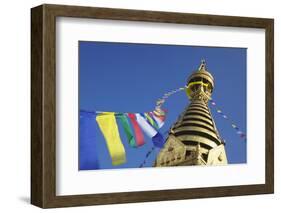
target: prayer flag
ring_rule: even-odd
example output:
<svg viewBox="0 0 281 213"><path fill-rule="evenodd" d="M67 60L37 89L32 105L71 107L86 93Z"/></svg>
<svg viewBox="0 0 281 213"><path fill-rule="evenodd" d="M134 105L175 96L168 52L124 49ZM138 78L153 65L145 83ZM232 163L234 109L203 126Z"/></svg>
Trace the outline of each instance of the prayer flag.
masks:
<svg viewBox="0 0 281 213"><path fill-rule="evenodd" d="M155 136L157 133L157 132L145 119L145 118L138 113L135 114L136 118L136 122L137 121L139 125L146 134L147 136L151 138Z"/></svg>
<svg viewBox="0 0 281 213"><path fill-rule="evenodd" d="M129 113L128 112L128 117L129 117L132 124L135 132L136 142L137 146L141 146L145 143L144 141L144 137L142 133L141 128L139 126L138 122L137 122L135 114Z"/></svg>
<svg viewBox="0 0 281 213"><path fill-rule="evenodd" d="M156 122L153 118L154 117L151 117L148 113L144 113L145 116L148 121L151 125L157 129L159 129L159 128Z"/></svg>
<svg viewBox="0 0 281 213"><path fill-rule="evenodd" d="M156 107L156 108L153 112L156 116L161 117L161 116L165 116L165 111L163 111L160 107Z"/></svg>
<svg viewBox="0 0 281 213"><path fill-rule="evenodd" d="M161 128L164 124L163 120L158 117L153 114L155 113L149 113L154 119L156 122L159 128Z"/></svg>
<svg viewBox="0 0 281 213"><path fill-rule="evenodd" d="M96 135L97 131L97 127L95 123L95 115L97 114L90 112L80 111L79 116L79 170L88 170L99 169L99 165L97 147Z"/></svg>
<svg viewBox="0 0 281 213"><path fill-rule="evenodd" d="M163 122L166 118L166 114L165 116L166 112L161 109L163 111L161 113L157 112L154 110L153 112L154 116L161 120Z"/></svg>
<svg viewBox="0 0 281 213"><path fill-rule="evenodd" d="M137 146L134 137L132 130L127 117L125 114L122 114L115 116L120 120L127 137L129 143L131 147L135 147Z"/></svg>
<svg viewBox="0 0 281 213"><path fill-rule="evenodd" d="M96 116L96 120L104 137L106 141L107 147L109 151L112 160L112 164L114 165L118 165L122 164L126 162L126 158L125 151L124 147L121 141L119 133L118 128L114 114L115 113L106 113Z"/></svg>
<svg viewBox="0 0 281 213"><path fill-rule="evenodd" d="M154 146L161 148L163 148L163 147L165 143L163 135L159 132L157 132L157 133L152 139Z"/></svg>
<svg viewBox="0 0 281 213"><path fill-rule="evenodd" d="M162 99L158 99L160 100L157 100L156 104L157 102L157 105L160 105L164 103L165 101Z"/></svg>
<svg viewBox="0 0 281 213"><path fill-rule="evenodd" d="M140 126L147 135L147 136L151 138L154 145L154 146L162 148L164 144L164 139L161 133L157 132L145 119L141 114L137 113L136 114L137 122L138 122Z"/></svg>

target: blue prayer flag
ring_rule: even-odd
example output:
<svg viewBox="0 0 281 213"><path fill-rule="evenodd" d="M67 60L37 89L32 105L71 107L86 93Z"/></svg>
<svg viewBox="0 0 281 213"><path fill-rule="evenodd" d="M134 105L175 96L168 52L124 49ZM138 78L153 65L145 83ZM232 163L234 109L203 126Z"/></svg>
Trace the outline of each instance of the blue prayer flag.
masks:
<svg viewBox="0 0 281 213"><path fill-rule="evenodd" d="M95 122L95 118L96 114L93 112L80 111L79 116L79 170L88 170L99 169L99 165L97 149L97 145L96 136L97 130Z"/></svg>
<svg viewBox="0 0 281 213"><path fill-rule="evenodd" d="M153 137L152 138L152 139L154 146L161 148L163 148L163 147L165 143L165 141L163 135L161 133L157 132L157 134Z"/></svg>

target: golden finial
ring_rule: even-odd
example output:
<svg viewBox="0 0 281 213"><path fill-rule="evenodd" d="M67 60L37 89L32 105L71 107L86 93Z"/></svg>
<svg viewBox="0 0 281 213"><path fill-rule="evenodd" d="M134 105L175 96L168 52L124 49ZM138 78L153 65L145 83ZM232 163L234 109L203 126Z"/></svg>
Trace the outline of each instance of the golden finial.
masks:
<svg viewBox="0 0 281 213"><path fill-rule="evenodd" d="M201 59L201 63L198 69L198 71L206 71L206 63L205 59Z"/></svg>

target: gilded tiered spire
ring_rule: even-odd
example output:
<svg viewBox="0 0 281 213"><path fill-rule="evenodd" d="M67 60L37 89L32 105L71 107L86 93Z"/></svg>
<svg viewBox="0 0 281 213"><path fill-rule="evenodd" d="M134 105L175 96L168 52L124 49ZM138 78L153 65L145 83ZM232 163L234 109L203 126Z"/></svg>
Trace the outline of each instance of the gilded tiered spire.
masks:
<svg viewBox="0 0 281 213"><path fill-rule="evenodd" d="M165 146L159 153L154 165L158 167L165 166L196 165L214 165L227 164L227 157L226 157L224 144L221 139L217 130L208 105L208 102L211 98L214 87L214 78L207 70L205 60L202 60L198 69L188 78L186 86L186 94L190 100L190 104L183 112L171 128Z"/></svg>

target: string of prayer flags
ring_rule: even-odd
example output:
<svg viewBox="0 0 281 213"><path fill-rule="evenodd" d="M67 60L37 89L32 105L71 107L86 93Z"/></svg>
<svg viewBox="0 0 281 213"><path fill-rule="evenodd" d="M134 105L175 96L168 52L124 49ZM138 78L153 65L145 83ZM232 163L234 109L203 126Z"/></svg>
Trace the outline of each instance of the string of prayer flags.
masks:
<svg viewBox="0 0 281 213"><path fill-rule="evenodd" d="M218 108L216 103L214 102L216 101L210 100L211 105L215 108L216 112L221 115L224 119L229 121L232 127L232 128L237 132L235 133L241 137L239 138L246 139L246 134L240 130L236 124L232 121L230 120L228 116L223 113L222 110L221 110Z"/></svg>
<svg viewBox="0 0 281 213"><path fill-rule="evenodd" d="M154 108L161 108L164 103L165 103L166 99L167 99L172 95L178 92L185 90L185 89L184 87L180 87L180 88L173 90L172 90L168 92L164 93L164 95L156 101L156 107Z"/></svg>
<svg viewBox="0 0 281 213"><path fill-rule="evenodd" d="M96 131L94 131L96 127L95 124L95 118L96 114L93 112L80 111L79 116L79 166L79 170L88 170L99 169L99 164L97 147L96 138Z"/></svg>
<svg viewBox="0 0 281 213"><path fill-rule="evenodd" d="M126 158L125 151L124 147L120 138L119 132L114 113L110 112L108 113L101 114L96 117L96 120L103 135L105 139L112 161L112 165L118 165L122 164L126 162Z"/></svg>
<svg viewBox="0 0 281 213"><path fill-rule="evenodd" d="M163 135L166 133L161 134L159 130L165 123L167 111L162 108L163 105L170 96L181 91L185 90L188 92L189 86L185 86L165 93L162 97L156 101L156 105L153 111L142 113L130 113L104 112L98 111L94 112L80 111L79 128L79 161L79 169L98 169L99 167L97 148L96 132L94 131L95 119L96 116L96 121L106 142L107 147L112 161L112 165L119 165L126 162L126 154L125 149L120 137L118 126L116 120L117 119L122 126L130 147L138 148L145 144L143 132L153 141L153 148L147 152L144 160L139 167L143 167L146 163L146 161L156 147L162 148L164 146L165 142ZM210 100L210 104L214 107L216 112L221 115L221 117L230 122L231 126L241 138L246 139L246 134L238 128L238 126L225 114L222 111L213 100ZM205 86L203 82L193 82L188 85L195 84L201 84Z"/></svg>
<svg viewBox="0 0 281 213"><path fill-rule="evenodd" d="M142 131L152 140L154 147L158 147L163 148L165 141L163 135L158 131L164 124L166 117L166 111L161 108L167 99L172 95L178 92L185 90L185 86L177 89L170 91L164 94L161 98L157 100L155 108L152 112L140 113L124 113L104 112L96 111L96 120L99 127L105 139L108 150L112 160L112 165L119 165L126 162L126 156L125 149L122 143L119 133L118 126L116 122L116 118L119 120L124 130L127 139L130 146L136 148L141 146L145 144L144 137ZM97 142L93 141L92 136L87 138L93 142L90 142L94 144ZM86 137L84 133L80 131L80 134ZM80 143L84 140L80 138ZM96 165L92 163L93 166ZM95 131L91 131L92 133Z"/></svg>
<svg viewBox="0 0 281 213"><path fill-rule="evenodd" d="M96 120L101 131L105 139L107 147L109 151L112 161L112 165L119 165L126 162L126 156L125 149L120 138L118 126L116 122L116 118L120 121L119 125L120 124L124 130L125 134L130 146L136 148L141 146L145 144L143 132L152 140L154 146L162 148L165 142L163 135L158 131L164 124L166 113L166 111L157 109L157 111L145 113L120 113L96 111Z"/></svg>

